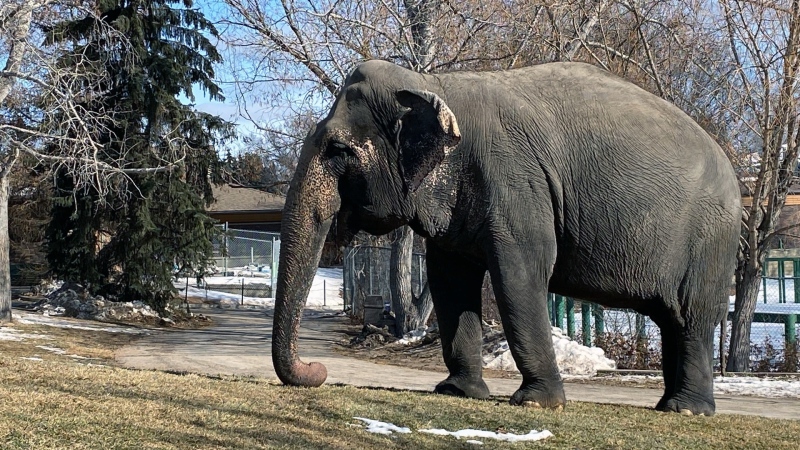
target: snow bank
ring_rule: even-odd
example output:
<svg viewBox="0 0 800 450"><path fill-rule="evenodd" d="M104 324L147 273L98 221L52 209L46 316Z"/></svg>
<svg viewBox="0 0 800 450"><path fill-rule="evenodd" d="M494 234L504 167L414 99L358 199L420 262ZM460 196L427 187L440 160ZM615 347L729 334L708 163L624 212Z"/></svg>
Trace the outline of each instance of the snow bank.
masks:
<svg viewBox="0 0 800 450"><path fill-rule="evenodd" d="M615 362L605 357L603 349L595 347L586 347L564 335L560 328L552 327L552 337L556 355L556 361L561 373L567 375L575 375L592 376L599 370L615 370ZM516 365L511 354L507 341L503 340L486 350L483 359L485 368L498 370L517 371Z"/></svg>

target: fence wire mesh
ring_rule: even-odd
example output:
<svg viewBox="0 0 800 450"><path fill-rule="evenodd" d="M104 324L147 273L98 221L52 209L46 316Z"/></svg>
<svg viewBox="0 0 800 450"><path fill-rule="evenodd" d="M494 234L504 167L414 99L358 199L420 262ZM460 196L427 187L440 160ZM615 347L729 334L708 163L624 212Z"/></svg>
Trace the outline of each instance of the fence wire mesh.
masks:
<svg viewBox="0 0 800 450"><path fill-rule="evenodd" d="M214 272L205 276L202 281L206 289L210 290L240 294L244 297L268 298L273 296L275 279L272 275L276 273L280 242L280 234L248 230L229 229L225 226L221 226L222 232L214 242L214 258L216 268Z"/></svg>
<svg viewBox="0 0 800 450"><path fill-rule="evenodd" d="M604 308L592 303L551 294L548 298L548 312L552 325L560 328L569 336L588 346L602 347L609 358L614 359L620 369L661 369L661 337L659 328L647 317L630 310ZM751 327L751 370L758 372L779 371L798 371L796 354L797 346L796 340L797 330L796 315L800 314L800 280L800 258L767 259L761 283L755 318ZM363 246L346 249L344 261L344 307L351 307L353 315L364 316L363 305L367 297L380 297L385 305L390 304L389 276L391 248ZM414 253L411 281L416 295L427 281L424 254ZM721 327L717 326L714 337L714 363L716 371L721 369L720 335ZM492 291L489 287L484 292L484 317L489 309L486 304L494 301ZM730 338L731 324L729 319L724 336Z"/></svg>

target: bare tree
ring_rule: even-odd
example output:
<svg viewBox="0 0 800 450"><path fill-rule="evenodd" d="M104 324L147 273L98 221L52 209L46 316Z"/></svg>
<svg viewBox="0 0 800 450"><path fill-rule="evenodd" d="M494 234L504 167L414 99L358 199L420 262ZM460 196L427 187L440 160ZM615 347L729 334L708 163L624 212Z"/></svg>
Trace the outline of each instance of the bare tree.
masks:
<svg viewBox="0 0 800 450"><path fill-rule="evenodd" d="M8 214L9 176L13 167L22 162L21 155L29 154L28 160L55 166L70 173L78 186L89 186L104 194L110 192L118 182L126 182L128 175L168 170L178 162L176 158L152 168L128 168L123 157L108 159L99 138L110 133L107 126L113 119L111 111L98 111L84 106L93 99L87 97L87 92L101 92L108 75L68 44L49 44L42 30L51 29L54 22L65 17L92 14L92 10L79 1L45 0L9 0L0 5L0 61L6 60L0 74L0 323L11 320ZM102 29L107 38L122 48L126 45L126 38L112 29ZM68 54L76 63L70 70L58 64L58 58Z"/></svg>
<svg viewBox="0 0 800 450"><path fill-rule="evenodd" d="M746 139L742 153L759 155L760 164L754 175L743 178L743 184L752 201L744 209L741 240L736 275L736 296L727 371L745 371L749 369L750 342L750 329L757 301L762 267L768 250L776 236L786 230L776 229L790 186L796 181L798 165L798 134L800 130L800 91L797 86L800 73L800 0L781 2L753 2L741 0L721 0L720 5L722 9L729 48L737 69L731 81L736 90L734 107L741 116L742 134Z"/></svg>

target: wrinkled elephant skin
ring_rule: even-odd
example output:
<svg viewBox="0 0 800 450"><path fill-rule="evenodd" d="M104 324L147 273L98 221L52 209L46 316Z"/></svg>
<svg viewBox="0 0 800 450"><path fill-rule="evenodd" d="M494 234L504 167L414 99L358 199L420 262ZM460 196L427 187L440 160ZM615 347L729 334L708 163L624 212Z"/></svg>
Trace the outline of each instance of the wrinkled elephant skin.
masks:
<svg viewBox="0 0 800 450"><path fill-rule="evenodd" d="M360 64L348 78L328 116L308 134L287 199L282 232L283 247L277 286L273 354L277 374L286 384L316 386L325 380L324 366L303 364L296 355L297 328L326 234L334 217L347 236L360 230L381 235L407 223L428 241L428 279L441 332L444 359L451 375L436 387L436 392L480 398L490 395L481 375L481 285L484 274L489 271L509 345L523 380L511 403L558 409L566 403L555 359L546 304L547 291L619 308L631 308L651 317L662 332L665 391L657 406L658 410L713 415L712 355L714 327L724 316L735 262L741 214L738 185L732 167L719 147L695 122L673 105L596 67L577 63L555 63L502 72L420 75L386 62L372 61Z"/></svg>

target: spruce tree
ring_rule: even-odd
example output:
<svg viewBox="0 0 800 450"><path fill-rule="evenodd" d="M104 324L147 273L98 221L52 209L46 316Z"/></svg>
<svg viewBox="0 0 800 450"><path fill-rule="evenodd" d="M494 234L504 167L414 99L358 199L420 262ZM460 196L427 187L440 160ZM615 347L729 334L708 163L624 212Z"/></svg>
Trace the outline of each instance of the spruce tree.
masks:
<svg viewBox="0 0 800 450"><path fill-rule="evenodd" d="M120 179L114 192L98 192L87 189L76 192L69 177L61 174L58 178L49 233L48 258L53 273L62 278L86 284L91 291L125 301L142 300L162 311L175 290L172 281L175 270L202 271L209 265L215 228L204 210L212 199L211 185L221 174L214 143L231 135L231 125L217 117L197 112L179 100L181 95L194 101L193 89L200 87L210 99L223 99L214 79L213 65L222 59L206 35L217 36L216 28L187 0L180 3L162 0L98 0L96 6L102 21L128 39L123 45L99 30L91 17L65 22L48 33L51 39L72 41L84 55L88 54L113 75L113 82L102 91L87 96L87 111L94 101L115 112L108 120L108 135L103 137L105 153L112 159L124 154L130 168L172 165L172 170L131 176Z"/></svg>

